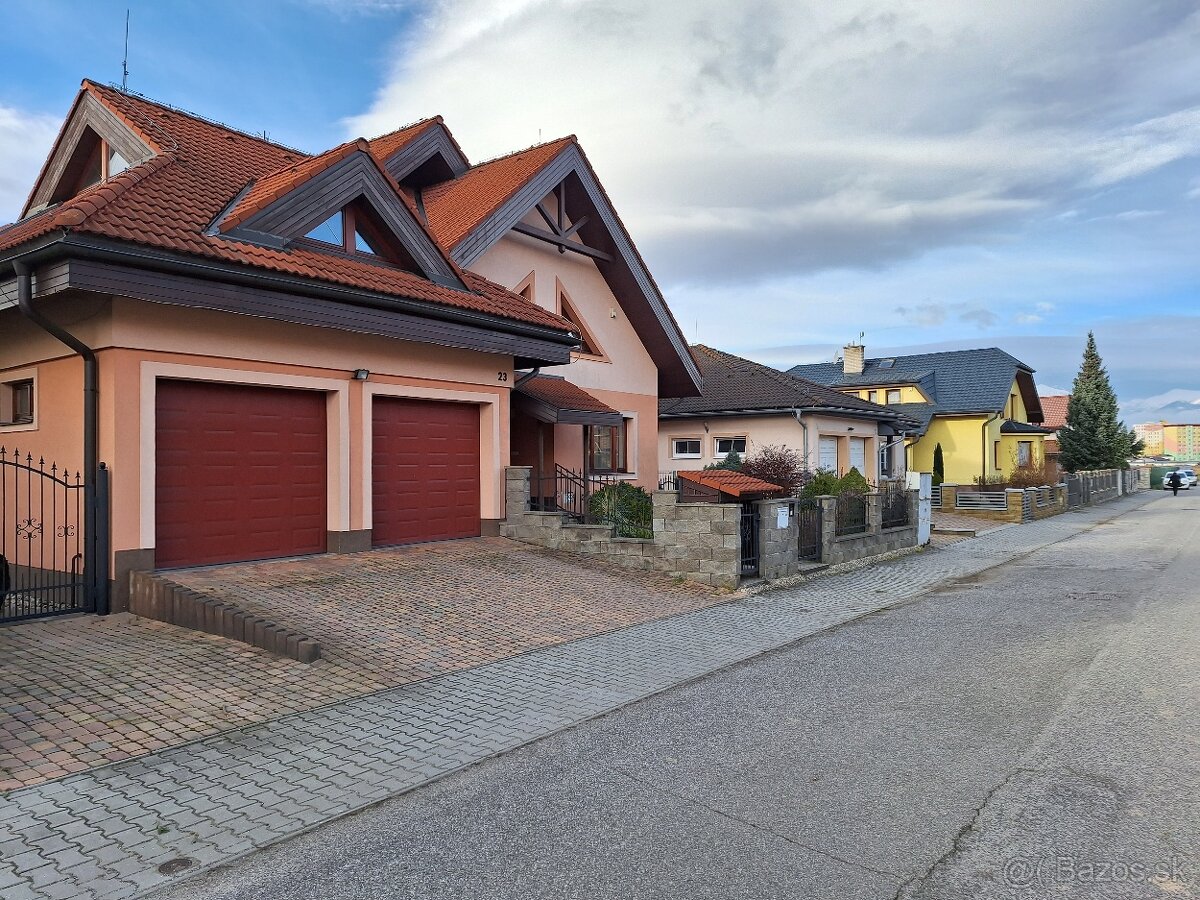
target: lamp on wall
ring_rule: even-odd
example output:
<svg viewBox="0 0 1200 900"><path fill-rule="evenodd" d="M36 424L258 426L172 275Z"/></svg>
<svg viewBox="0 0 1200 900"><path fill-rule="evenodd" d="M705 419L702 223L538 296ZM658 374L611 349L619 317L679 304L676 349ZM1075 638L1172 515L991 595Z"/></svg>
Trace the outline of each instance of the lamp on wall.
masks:
<svg viewBox="0 0 1200 900"><path fill-rule="evenodd" d="M366 381L370 374L369 370L360 368L355 370L353 373L353 380L362 381Z"/></svg>

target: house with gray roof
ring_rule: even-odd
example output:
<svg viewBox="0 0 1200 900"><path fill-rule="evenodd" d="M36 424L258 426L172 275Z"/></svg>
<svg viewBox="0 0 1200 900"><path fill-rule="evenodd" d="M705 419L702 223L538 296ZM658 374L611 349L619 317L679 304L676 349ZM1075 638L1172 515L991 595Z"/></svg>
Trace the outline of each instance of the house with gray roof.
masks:
<svg viewBox="0 0 1200 900"><path fill-rule="evenodd" d="M855 467L870 481L903 476L903 435L919 426L899 411L704 345L693 345L691 351L702 378L701 396L661 400L659 407L659 451L661 472L697 470L721 460L731 451L746 456L766 446L781 446L799 452L810 469L824 468L842 474Z"/></svg>
<svg viewBox="0 0 1200 900"><path fill-rule="evenodd" d="M906 468L915 471L933 471L935 449L941 445L947 483L970 484L978 480L992 482L1007 479L1016 469L1041 467L1044 463L1044 439L1049 432L1039 426L1044 416L1030 366L999 348L988 348L869 358L861 344L849 344L837 361L793 366L788 374L838 391L860 400L879 403L917 423L905 443Z"/></svg>

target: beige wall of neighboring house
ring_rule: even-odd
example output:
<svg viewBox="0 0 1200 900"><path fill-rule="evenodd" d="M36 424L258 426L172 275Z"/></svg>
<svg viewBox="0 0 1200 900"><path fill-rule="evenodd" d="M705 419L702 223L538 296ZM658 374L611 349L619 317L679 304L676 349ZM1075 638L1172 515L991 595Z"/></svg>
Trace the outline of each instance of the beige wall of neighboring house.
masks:
<svg viewBox="0 0 1200 900"><path fill-rule="evenodd" d="M825 438L827 447L832 445L836 458L836 471L844 475L852 466L853 441L859 441L867 469L861 473L873 482L878 478L878 452L886 438L879 435L874 421L807 414L802 419L808 430L806 448L805 431L792 415L742 416L710 416L705 418L665 419L659 421L659 467L662 472L699 470L724 458L715 444L718 438L746 438L746 455L751 455L765 446L781 446L798 452L805 457L807 467L812 470L822 467L820 439ZM674 452L676 439L698 439L701 445L701 457L680 457ZM903 453L898 444L893 455L893 477L903 475Z"/></svg>

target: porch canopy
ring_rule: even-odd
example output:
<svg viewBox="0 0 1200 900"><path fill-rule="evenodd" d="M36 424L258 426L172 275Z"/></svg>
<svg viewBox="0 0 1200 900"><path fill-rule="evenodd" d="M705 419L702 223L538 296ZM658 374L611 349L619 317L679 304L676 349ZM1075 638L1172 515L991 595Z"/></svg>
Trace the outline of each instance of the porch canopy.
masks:
<svg viewBox="0 0 1200 900"><path fill-rule="evenodd" d="M623 420L621 414L584 390L561 377L540 374L522 381L515 387L513 400L514 408L536 420L547 423L598 426L619 426Z"/></svg>

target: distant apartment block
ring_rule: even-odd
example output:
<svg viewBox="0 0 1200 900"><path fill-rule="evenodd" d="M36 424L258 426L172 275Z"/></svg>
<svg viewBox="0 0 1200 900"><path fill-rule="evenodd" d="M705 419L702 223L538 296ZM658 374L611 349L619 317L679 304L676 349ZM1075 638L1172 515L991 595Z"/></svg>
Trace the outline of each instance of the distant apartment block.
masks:
<svg viewBox="0 0 1200 900"><path fill-rule="evenodd" d="M1145 444L1144 454L1148 456L1166 456L1173 459L1193 461L1200 460L1200 424L1172 423L1159 422L1134 425L1134 432Z"/></svg>

